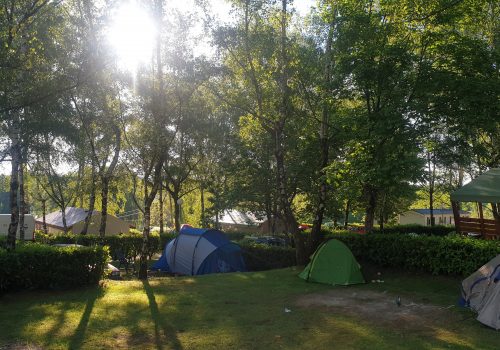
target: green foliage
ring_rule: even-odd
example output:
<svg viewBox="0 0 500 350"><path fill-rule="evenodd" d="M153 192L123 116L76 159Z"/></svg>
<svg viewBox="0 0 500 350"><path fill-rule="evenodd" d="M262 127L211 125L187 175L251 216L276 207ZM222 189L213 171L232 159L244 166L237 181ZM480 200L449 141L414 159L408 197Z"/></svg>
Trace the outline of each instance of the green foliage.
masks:
<svg viewBox="0 0 500 350"><path fill-rule="evenodd" d="M479 240L454 236L439 237L431 236L415 236L400 234L369 234L365 235L349 234L331 234L326 237L339 239L349 247L357 259L379 265L426 272L443 275L456 275L465 276L473 272L500 253L500 243L496 241Z"/></svg>
<svg viewBox="0 0 500 350"><path fill-rule="evenodd" d="M124 258L128 260L135 260L139 255L142 247L143 235L137 231L131 233L112 236L105 236L104 238L94 235L75 235L71 234L65 235L45 235L42 233L36 233L36 241L41 243L50 244L78 244L86 246L108 246L111 255L113 259ZM150 258L155 253L161 251L169 240L176 236L172 233L165 233L161 236L154 232L150 234L147 250L147 254Z"/></svg>
<svg viewBox="0 0 500 350"><path fill-rule="evenodd" d="M0 249L0 292L31 289L61 289L72 288L89 285L96 285L104 276L106 265L109 259L109 248L96 246L90 247L55 247L39 244L25 244L10 252Z"/></svg>
<svg viewBox="0 0 500 350"><path fill-rule="evenodd" d="M455 232L455 228L453 226L449 226L437 225L433 227L417 225L395 225L393 226L384 226L382 233L387 234L412 234L412 233L421 235L440 236L445 236L451 234ZM380 232L379 228L374 230L375 233Z"/></svg>
<svg viewBox="0 0 500 350"><path fill-rule="evenodd" d="M278 247L259 244L243 244L241 246L247 270L250 271L257 271L274 269L295 266L296 262L295 249L286 247Z"/></svg>

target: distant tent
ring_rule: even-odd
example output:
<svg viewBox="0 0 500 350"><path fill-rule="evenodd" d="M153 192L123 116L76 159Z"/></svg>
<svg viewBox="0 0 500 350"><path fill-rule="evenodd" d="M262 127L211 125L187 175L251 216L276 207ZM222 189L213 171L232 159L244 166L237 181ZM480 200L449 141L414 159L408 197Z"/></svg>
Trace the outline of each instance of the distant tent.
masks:
<svg viewBox="0 0 500 350"><path fill-rule="evenodd" d="M227 239L223 232L213 229L203 229L184 226L180 231L178 237L174 239L167 244L161 257L151 268L153 270L158 270L186 275L200 275L214 273L221 273L241 271L245 271L245 266L241 252L241 248Z"/></svg>
<svg viewBox="0 0 500 350"><path fill-rule="evenodd" d="M365 283L364 279L360 270L360 266L347 246L343 243L334 239L325 242L317 248L316 252L312 255L310 263L306 267L298 276L307 281L315 282L333 285L344 285Z"/></svg>
<svg viewBox="0 0 500 350"><path fill-rule="evenodd" d="M499 330L500 326L500 254L467 278L462 283L462 302L478 313L477 320L486 325Z"/></svg>
<svg viewBox="0 0 500 350"><path fill-rule="evenodd" d="M88 210L82 208L70 207L66 207L65 211L66 227L75 234L80 234L82 231L88 214ZM130 229L130 224L108 213L106 221L106 236L117 235L121 233L128 233ZM55 211L46 215L45 220L49 235L50 234L60 234L64 232L64 228L61 211ZM91 218L87 232L89 234L99 234L100 225L102 216L101 212L94 210L92 213ZM36 219L37 229L43 229L43 219L40 217Z"/></svg>

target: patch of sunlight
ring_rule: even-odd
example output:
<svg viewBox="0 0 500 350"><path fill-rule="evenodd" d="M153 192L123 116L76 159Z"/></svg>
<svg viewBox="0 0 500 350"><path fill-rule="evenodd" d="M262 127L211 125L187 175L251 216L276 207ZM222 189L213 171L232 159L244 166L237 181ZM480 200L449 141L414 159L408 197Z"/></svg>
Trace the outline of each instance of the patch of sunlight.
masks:
<svg viewBox="0 0 500 350"><path fill-rule="evenodd" d="M250 273L250 278L255 279L266 279L269 277L264 273L252 273L251 275Z"/></svg>
<svg viewBox="0 0 500 350"><path fill-rule="evenodd" d="M241 335L239 332L235 332L228 328L220 329L209 328L211 329L200 333L200 330L188 331L180 333L177 333L177 337L183 347L187 349L194 348L211 349L240 348L241 344Z"/></svg>
<svg viewBox="0 0 500 350"><path fill-rule="evenodd" d="M353 333L357 334L360 337L367 339L371 341L381 341L381 338L375 334L375 332L366 326L362 325L358 322L351 321L335 318L336 319L331 318L327 318L323 321L334 327L339 327L348 330Z"/></svg>
<svg viewBox="0 0 500 350"><path fill-rule="evenodd" d="M435 338L439 340L447 343L451 345L463 346L466 347L475 348L475 346L471 343L462 337L458 334L442 328L434 328L433 331L434 329Z"/></svg>
<svg viewBox="0 0 500 350"><path fill-rule="evenodd" d="M195 278L190 277L188 278L186 277L179 280L186 284L195 284L197 282Z"/></svg>

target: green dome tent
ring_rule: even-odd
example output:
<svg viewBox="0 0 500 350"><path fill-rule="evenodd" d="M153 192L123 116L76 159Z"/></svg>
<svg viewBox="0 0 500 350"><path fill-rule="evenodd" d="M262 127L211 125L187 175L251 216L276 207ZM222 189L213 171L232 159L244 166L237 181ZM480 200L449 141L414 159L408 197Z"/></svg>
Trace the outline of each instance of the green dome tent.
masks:
<svg viewBox="0 0 500 350"><path fill-rule="evenodd" d="M315 282L334 285L344 285L365 283L364 279L360 270L360 266L347 246L343 243L334 239L325 242L317 248L316 252L312 255L310 263L306 267L298 276L307 281Z"/></svg>

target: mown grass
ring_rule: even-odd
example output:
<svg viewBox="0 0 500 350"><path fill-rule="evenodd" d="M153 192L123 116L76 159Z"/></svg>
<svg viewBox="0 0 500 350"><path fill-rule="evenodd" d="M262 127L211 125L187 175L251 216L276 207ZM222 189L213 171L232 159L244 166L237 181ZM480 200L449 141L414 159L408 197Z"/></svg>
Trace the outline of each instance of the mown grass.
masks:
<svg viewBox="0 0 500 350"><path fill-rule="evenodd" d="M104 349L115 348L148 349L498 349L500 333L483 326L475 320L471 312L455 307L458 295L458 279L388 272L382 274L383 282L348 287L355 291L364 289L386 292L415 300L449 307L450 319L459 319L459 322L444 322L425 332L413 332L409 329L392 326L359 316L348 315L331 308L300 308L295 305L298 296L310 293L327 292L337 287L308 283L296 277L298 271L292 268L273 271L177 278L153 278L146 282L136 281L106 281L103 287L68 292L33 292L8 295L0 298L0 346L24 345L46 349ZM285 313L285 307L293 311Z"/></svg>

